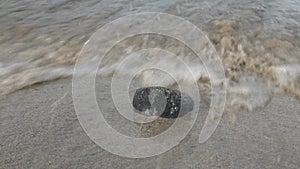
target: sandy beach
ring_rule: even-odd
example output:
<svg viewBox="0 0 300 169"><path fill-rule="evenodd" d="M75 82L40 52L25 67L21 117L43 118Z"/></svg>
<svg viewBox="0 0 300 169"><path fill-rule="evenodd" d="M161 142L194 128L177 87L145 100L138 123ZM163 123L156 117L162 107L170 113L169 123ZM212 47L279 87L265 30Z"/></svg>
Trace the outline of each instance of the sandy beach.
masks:
<svg viewBox="0 0 300 169"><path fill-rule="evenodd" d="M1 0L0 6L0 169L30 168L34 169L59 168L144 169L208 169L212 168L227 169L253 168L262 169L300 169L300 0L261 0L257 1L245 0L175 0L125 0L121 1L101 0L76 1L72 0L47 0L39 1ZM155 121L148 123L131 122L122 112L136 119L153 118L140 115L157 115L160 110L173 115L185 107L189 112L175 119L158 117ZM147 91L138 96L134 94L138 87L152 87L157 86L181 90L177 92L159 89L155 92ZM179 105L179 100L183 103L183 97L177 93L185 93L192 98L191 104ZM135 103L143 112L135 112L132 106L133 95L138 97ZM103 141L111 147L110 151L98 141ZM166 137L152 138L166 133ZM97 114L102 109L103 118ZM117 107L118 103L124 107Z"/></svg>
<svg viewBox="0 0 300 169"><path fill-rule="evenodd" d="M0 168L124 168L221 168L299 168L300 164L299 158L300 154L300 111L300 101L284 94L274 96L268 106L259 111L251 112L239 112L235 123L225 113L214 135L204 144L199 144L198 140L200 129L206 116L207 104L204 100L196 125L180 144L166 153L154 157L142 159L132 159L120 157L107 152L93 142L86 134L80 125L75 112L72 100L72 79L68 78L34 85L5 96L1 97L0 104L1 112L0 143ZM105 86L109 86L109 79L101 78L95 86L101 86L101 92L107 95L99 98L98 102L105 103L105 98L109 98L110 93ZM113 116L106 116L107 120L115 121ZM122 126L122 120L115 124ZM104 111L114 111L104 107Z"/></svg>

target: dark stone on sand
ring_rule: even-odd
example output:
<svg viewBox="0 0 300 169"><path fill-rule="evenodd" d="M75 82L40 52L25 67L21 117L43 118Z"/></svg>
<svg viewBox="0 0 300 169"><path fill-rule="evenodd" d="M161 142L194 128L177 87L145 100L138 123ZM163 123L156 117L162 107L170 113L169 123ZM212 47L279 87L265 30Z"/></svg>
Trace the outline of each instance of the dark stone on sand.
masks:
<svg viewBox="0 0 300 169"><path fill-rule="evenodd" d="M176 118L184 115L193 110L194 103L191 97L186 94L179 91L178 90L170 89L163 87L156 86L154 87L150 87L140 88L136 90L133 100L133 106L138 112L138 113L149 116L159 116L165 118Z"/></svg>

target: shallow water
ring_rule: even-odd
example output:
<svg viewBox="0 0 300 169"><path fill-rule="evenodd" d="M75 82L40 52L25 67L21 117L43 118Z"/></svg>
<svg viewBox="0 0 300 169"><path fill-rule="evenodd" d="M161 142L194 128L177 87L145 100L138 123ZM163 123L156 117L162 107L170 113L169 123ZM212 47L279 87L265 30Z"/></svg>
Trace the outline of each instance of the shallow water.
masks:
<svg viewBox="0 0 300 169"><path fill-rule="evenodd" d="M185 18L203 30L215 46L222 60L227 78L229 98L228 107L244 107L250 111L265 106L276 92L286 92L300 98L300 20L300 2L296 0L279 1L262 0L258 2L253 0L230 1L212 0L194 1L190 0L174 1L169 0L157 1L153 0L113 1L104 0L100 1L92 0L79 1L63 0L44 0L38 1L26 0L22 1L14 0L2 0L0 14L0 94L6 94L36 83L71 76L76 59L83 45L96 30L105 24L127 14L147 11L168 13ZM160 65L176 72L176 76L183 81L189 83L189 76L183 67L172 58L162 57L156 53L146 53L136 56L130 54L141 49L149 47L158 47L171 51L185 60L190 68L197 76L198 84L210 85L209 77L203 65L200 61L195 62L196 56L185 46L173 39L154 35L139 35L127 39L119 43L108 53L99 69L98 75L108 76L117 73L121 75L136 73L135 69L142 65ZM172 79L168 80L158 72L144 72L141 77L145 85L157 85L170 86L175 84ZM128 61L121 68L116 66L126 57ZM94 58L86 58L87 65L92 62ZM151 62L144 58L152 58Z"/></svg>

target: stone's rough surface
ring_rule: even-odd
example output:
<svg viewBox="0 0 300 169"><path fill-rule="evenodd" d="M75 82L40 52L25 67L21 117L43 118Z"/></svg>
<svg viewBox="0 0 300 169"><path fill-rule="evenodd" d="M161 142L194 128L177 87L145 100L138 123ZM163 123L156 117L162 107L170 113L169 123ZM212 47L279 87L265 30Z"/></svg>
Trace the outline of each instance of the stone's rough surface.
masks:
<svg viewBox="0 0 300 169"><path fill-rule="evenodd" d="M179 116L182 116L189 112L193 110L194 103L191 97L177 90L170 89L163 87L155 86L157 87L150 87L140 88L136 90L133 100L133 107L140 113L149 116L158 116L166 118L175 118Z"/></svg>

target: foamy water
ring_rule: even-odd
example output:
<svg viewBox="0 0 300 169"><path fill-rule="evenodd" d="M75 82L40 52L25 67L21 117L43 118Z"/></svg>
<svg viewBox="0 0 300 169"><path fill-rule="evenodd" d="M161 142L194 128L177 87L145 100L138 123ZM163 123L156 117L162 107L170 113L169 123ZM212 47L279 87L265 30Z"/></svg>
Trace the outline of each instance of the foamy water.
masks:
<svg viewBox="0 0 300 169"><path fill-rule="evenodd" d="M228 107L243 107L251 111L266 105L276 92L283 92L300 97L300 16L300 2L296 0L279 1L281 0L270 1L264 0L259 2L246 0L238 1L205 0L200 2L188 0L180 1L173 1L169 0L157 1L136 0L132 1L104 1L88 0L80 2L68 0L46 0L36 1L28 0L23 1L11 0L1 1L0 20L0 94L6 94L39 82L72 76L73 69L77 56L84 44L95 31L105 24L127 14L139 12L163 12L182 17L190 21L205 32L215 47L224 65L228 86ZM183 66L176 59L169 57L163 57L156 53L139 53L131 54L136 51L147 48L161 48L172 52L187 63L188 67L195 73L199 84L210 84L209 77L202 62L198 60L194 53L178 41L161 36L148 34L131 37L117 44L107 55L99 68L98 74L104 76L110 76L114 73L121 75L135 74L141 65L154 66L162 66L174 71L177 77L188 84L193 80ZM157 85L170 86L174 84L173 79L168 79L164 76L154 71L147 71L140 75L145 85ZM82 70L83 74L89 72L88 65L96 58L85 58L87 67ZM117 66L122 62L124 66Z"/></svg>

